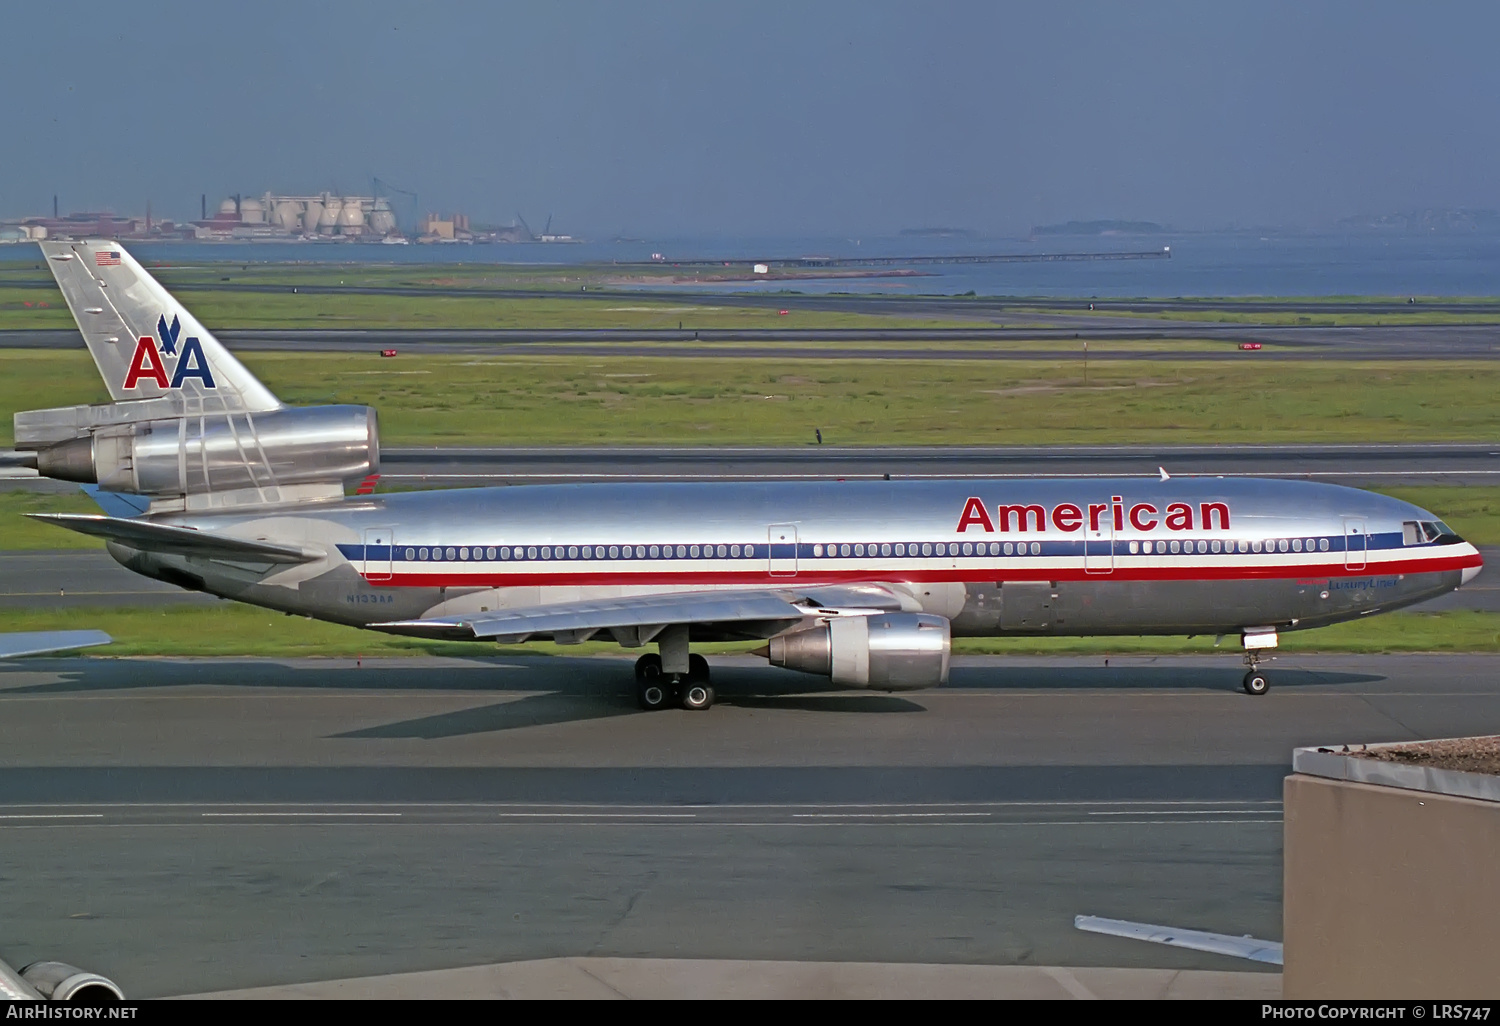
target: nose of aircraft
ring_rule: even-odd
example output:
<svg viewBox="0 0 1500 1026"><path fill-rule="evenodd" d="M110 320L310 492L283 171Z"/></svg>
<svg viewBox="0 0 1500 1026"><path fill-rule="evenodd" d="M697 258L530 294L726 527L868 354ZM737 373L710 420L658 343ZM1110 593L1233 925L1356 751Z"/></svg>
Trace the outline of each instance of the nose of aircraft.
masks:
<svg viewBox="0 0 1500 1026"><path fill-rule="evenodd" d="M1461 579L1460 586L1466 585L1481 573L1483 567L1483 563L1477 549L1471 545L1465 546L1473 550L1475 561L1475 565L1464 567L1461 571Z"/></svg>

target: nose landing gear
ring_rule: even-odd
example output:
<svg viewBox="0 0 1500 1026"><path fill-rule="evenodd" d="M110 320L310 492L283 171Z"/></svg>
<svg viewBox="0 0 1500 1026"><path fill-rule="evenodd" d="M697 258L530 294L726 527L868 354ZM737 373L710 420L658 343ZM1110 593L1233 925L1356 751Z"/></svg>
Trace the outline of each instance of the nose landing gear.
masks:
<svg viewBox="0 0 1500 1026"><path fill-rule="evenodd" d="M1269 685L1268 679L1259 668L1260 657L1258 652L1252 650L1246 652L1245 659L1248 670L1243 679L1242 684L1243 690L1248 694L1254 696L1263 695L1268 691Z"/></svg>

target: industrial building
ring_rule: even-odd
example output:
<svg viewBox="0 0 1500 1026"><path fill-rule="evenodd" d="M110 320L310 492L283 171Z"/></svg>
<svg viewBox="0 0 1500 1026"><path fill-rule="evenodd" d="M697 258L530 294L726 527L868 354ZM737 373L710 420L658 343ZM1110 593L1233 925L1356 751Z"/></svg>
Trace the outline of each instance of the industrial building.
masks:
<svg viewBox="0 0 1500 1026"><path fill-rule="evenodd" d="M258 197L233 196L223 200L214 216L195 222L209 237L246 238L269 237L385 237L397 233L396 219L385 197L341 196L328 192L307 196L278 195L267 192Z"/></svg>

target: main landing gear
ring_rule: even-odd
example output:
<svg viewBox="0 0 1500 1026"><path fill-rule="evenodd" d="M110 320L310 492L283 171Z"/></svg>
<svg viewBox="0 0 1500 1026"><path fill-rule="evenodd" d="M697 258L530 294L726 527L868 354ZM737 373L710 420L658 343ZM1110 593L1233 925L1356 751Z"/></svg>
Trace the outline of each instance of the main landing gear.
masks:
<svg viewBox="0 0 1500 1026"><path fill-rule="evenodd" d="M715 699L715 693L710 681L709 666L703 656L694 654L689 657L689 672L685 674L669 674L664 672L661 656L653 653L642 656L635 664L636 688L638 703L643 710L651 711L675 704L687 710L705 710L711 707Z"/></svg>
<svg viewBox="0 0 1500 1026"><path fill-rule="evenodd" d="M1260 657L1257 651L1246 651L1245 660L1248 670L1243 679L1242 686L1246 693L1253 696L1263 695L1268 691L1269 685L1267 677L1259 668Z"/></svg>

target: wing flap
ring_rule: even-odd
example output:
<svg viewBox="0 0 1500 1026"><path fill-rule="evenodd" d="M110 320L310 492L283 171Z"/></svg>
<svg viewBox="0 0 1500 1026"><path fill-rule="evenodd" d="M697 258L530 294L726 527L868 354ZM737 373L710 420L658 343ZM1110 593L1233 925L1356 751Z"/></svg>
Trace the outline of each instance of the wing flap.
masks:
<svg viewBox="0 0 1500 1026"><path fill-rule="evenodd" d="M99 515L54 513L34 513L27 516L84 534L103 538L148 551L212 558L280 563L304 563L323 558L327 553L310 548L258 539L248 539L200 531L195 529Z"/></svg>
<svg viewBox="0 0 1500 1026"><path fill-rule="evenodd" d="M384 623L371 626L402 633L440 633L447 636L516 640L540 634L585 635L600 631L622 631L643 627L657 629L639 632L637 638L647 642L664 625L722 624L765 625L756 634L776 633L814 613L798 605L782 593L764 590L675 592L534 606L509 610Z"/></svg>

